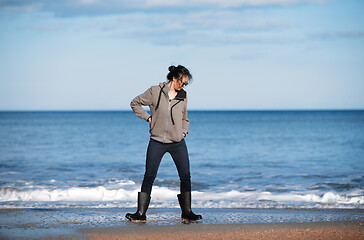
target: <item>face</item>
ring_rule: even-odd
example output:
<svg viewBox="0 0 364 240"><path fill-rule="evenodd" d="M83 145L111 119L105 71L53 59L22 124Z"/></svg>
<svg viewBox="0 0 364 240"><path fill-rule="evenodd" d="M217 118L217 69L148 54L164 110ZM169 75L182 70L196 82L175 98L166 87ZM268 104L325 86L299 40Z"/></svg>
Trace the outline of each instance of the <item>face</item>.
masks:
<svg viewBox="0 0 364 240"><path fill-rule="evenodd" d="M175 90L179 91L180 90L184 88L184 87L188 85L189 77L185 75L185 76L182 77L182 79L179 79L173 78L174 83L175 82L174 86Z"/></svg>

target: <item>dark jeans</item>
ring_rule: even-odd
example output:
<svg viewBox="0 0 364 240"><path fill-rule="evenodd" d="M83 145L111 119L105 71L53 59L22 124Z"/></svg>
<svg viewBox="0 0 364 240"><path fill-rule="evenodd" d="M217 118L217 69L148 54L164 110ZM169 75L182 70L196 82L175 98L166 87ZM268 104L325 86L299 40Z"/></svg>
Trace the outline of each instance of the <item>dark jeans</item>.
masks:
<svg viewBox="0 0 364 240"><path fill-rule="evenodd" d="M162 158L166 152L170 153L177 168L180 180L180 192L190 192L191 190L190 170L188 153L186 145L184 139L177 143L163 143L150 139L147 151L146 162L146 169L143 182L142 184L141 191L146 193L151 194L152 186L157 174L158 169Z"/></svg>

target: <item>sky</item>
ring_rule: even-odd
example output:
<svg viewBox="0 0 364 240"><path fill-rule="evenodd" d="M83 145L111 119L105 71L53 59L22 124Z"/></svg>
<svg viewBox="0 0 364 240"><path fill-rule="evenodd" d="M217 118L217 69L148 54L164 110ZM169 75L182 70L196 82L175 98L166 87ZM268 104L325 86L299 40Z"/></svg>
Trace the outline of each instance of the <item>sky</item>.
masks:
<svg viewBox="0 0 364 240"><path fill-rule="evenodd" d="M0 0L0 110L130 110L130 101L151 86L165 81L169 66L181 64L187 67L193 75L193 82L186 87L189 109L203 110L279 110L352 109L364 109L364 1L360 0L145 0L124 1L120 0Z"/></svg>

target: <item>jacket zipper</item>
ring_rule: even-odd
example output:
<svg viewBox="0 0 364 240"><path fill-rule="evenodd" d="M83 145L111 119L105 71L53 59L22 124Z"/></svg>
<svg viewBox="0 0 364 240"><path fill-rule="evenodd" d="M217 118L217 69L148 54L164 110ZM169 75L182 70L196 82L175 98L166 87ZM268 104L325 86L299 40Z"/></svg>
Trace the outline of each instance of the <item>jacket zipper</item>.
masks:
<svg viewBox="0 0 364 240"><path fill-rule="evenodd" d="M168 99L169 104L168 105L168 114L166 122L165 136L164 137L163 143L165 143L167 135L168 125L170 114L170 109L171 101L172 100Z"/></svg>

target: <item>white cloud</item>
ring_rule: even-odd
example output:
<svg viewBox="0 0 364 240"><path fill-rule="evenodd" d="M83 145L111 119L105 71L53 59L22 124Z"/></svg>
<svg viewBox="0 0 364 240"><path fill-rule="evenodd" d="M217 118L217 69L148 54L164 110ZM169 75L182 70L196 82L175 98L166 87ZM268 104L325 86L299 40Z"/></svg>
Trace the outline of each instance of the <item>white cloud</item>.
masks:
<svg viewBox="0 0 364 240"><path fill-rule="evenodd" d="M54 18L52 14L37 14L23 27L35 31L40 31L44 32L61 30L74 31L78 34L84 31L94 31L107 37L131 39L137 41L159 45L209 45L249 43L254 44L279 44L286 41L282 34L287 36L287 30L292 29L291 22L287 23L282 20L275 17L269 17L263 11L258 14L249 10L236 11L226 10L217 11L211 10L207 11L180 13L130 13L118 15L106 16L90 18L86 17L76 19L68 18Z"/></svg>
<svg viewBox="0 0 364 240"><path fill-rule="evenodd" d="M96 0L79 0L80 3L86 5L90 5L95 4L100 1Z"/></svg>
<svg viewBox="0 0 364 240"><path fill-rule="evenodd" d="M168 6L183 6L185 2L184 1L174 0L146 0L142 1L138 1L140 2L142 7L151 7Z"/></svg>
<svg viewBox="0 0 364 240"><path fill-rule="evenodd" d="M181 45L189 44L198 45L213 45L223 43L228 44L251 43L271 43L278 44L285 42L281 36L285 29L291 28L291 25L277 19L268 18L263 15L258 16L254 15L244 14L244 18L241 17L241 12L231 11L212 11L181 13L148 14L134 13L121 15L117 17L90 19L86 28L93 28L105 31L115 37L128 38L160 44Z"/></svg>
<svg viewBox="0 0 364 240"><path fill-rule="evenodd" d="M41 3L37 3L13 4L5 4L0 1L0 10L2 10L12 12L34 12L42 9L43 5Z"/></svg>
<svg viewBox="0 0 364 240"><path fill-rule="evenodd" d="M64 0L60 1L56 0L35 0L31 1L27 0L20 0L16 1L6 0L2 0L0 3L0 10L15 11L41 11L52 12L59 16L66 17L88 15L105 15L125 13L137 11L165 11L182 12L186 10L191 11L198 11L215 8L215 10L220 8L231 9L254 6L252 7L288 6L298 4L320 4L329 0L182 0L134 0L132 1L122 0Z"/></svg>
<svg viewBox="0 0 364 240"><path fill-rule="evenodd" d="M151 11L147 13L142 11L132 11L120 12L116 10L122 6L136 9L142 6L164 6L183 3L187 5L203 5L224 4L228 6L250 4L292 4L300 2L307 2L307 0L259 0L255 1L247 0L228 0L224 1L216 0L187 0L183 1L151 0L122 1L110 0L80 0L74 1L67 0L60 2L46 1L44 8L53 9L65 9L57 10L68 14L75 15L86 11L102 13L109 11L110 6L114 6L115 14L95 18L91 17L86 17L76 23L79 30L92 28L103 31L108 36L132 39L155 44L184 45L188 44L199 45L234 44L280 44L300 41L300 37L293 38L285 34L295 24L286 22L278 17L265 14L267 10L263 8L253 9L249 8L236 10L228 8L199 8L189 11ZM40 22L29 24L29 28L38 31L52 31L70 28L71 24L67 19L59 18L55 24ZM37 0L39 4L43 0ZM106 3L110 3L109 7Z"/></svg>
<svg viewBox="0 0 364 240"><path fill-rule="evenodd" d="M299 2L304 2L301 0L302 1L296 0L198 0L194 2L197 2L202 3L210 5L216 5L222 7L230 7L251 6L258 6L277 5L288 5L295 4Z"/></svg>
<svg viewBox="0 0 364 240"><path fill-rule="evenodd" d="M271 5L280 6L284 6L304 3L319 4L326 2L328 0L182 0L184 1L178 0L140 0L136 2L138 2L141 7L149 6L147 7L154 7L159 6L157 7L172 6L182 6L186 7L207 6L230 7L253 6L273 6Z"/></svg>
<svg viewBox="0 0 364 240"><path fill-rule="evenodd" d="M250 30L262 30L282 28L290 27L290 25L278 19L272 19L262 16L257 17L253 16L248 17L246 13L245 19L241 17L241 13L232 11L205 11L203 12L195 12L183 14L176 14L172 13L168 14L127 14L119 16L114 22L114 24L106 23L104 24L108 26L109 31L114 26L116 31L120 27L125 28L126 23L134 29L142 28L158 30L211 30L213 29L241 31Z"/></svg>

